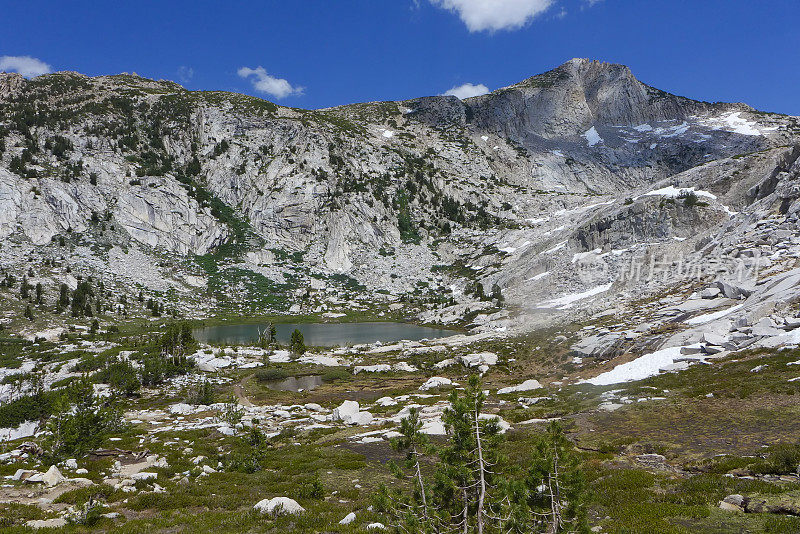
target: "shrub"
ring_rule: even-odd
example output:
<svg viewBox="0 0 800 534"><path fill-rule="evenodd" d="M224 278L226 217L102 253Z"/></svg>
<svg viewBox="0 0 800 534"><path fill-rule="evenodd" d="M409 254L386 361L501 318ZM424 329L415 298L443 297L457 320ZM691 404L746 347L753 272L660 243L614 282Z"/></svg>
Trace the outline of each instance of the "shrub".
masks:
<svg viewBox="0 0 800 534"><path fill-rule="evenodd" d="M145 356L142 362L142 367L140 373L141 384L148 387L160 384L165 380L174 376L184 374L190 371L193 366L193 361L186 358L182 358L160 355Z"/></svg>
<svg viewBox="0 0 800 534"><path fill-rule="evenodd" d="M214 392L213 385L207 380L202 381L204 382L198 384L196 388L191 392L187 400L190 404L199 405L210 405L214 403Z"/></svg>
<svg viewBox="0 0 800 534"><path fill-rule="evenodd" d="M754 463L751 468L755 473L764 474L782 474L797 473L800 468L800 444L781 443L770 447L767 457Z"/></svg>
<svg viewBox="0 0 800 534"><path fill-rule="evenodd" d="M348 379L352 375L344 368L332 368L334 369L329 369L324 372L321 377L324 382L332 382L338 380Z"/></svg>
<svg viewBox="0 0 800 534"><path fill-rule="evenodd" d="M122 361L117 361L108 366L105 371L105 382L109 384L112 388L121 392L128 396L134 395L141 388L141 383L137 375L137 371L130 362Z"/></svg>
<svg viewBox="0 0 800 534"><path fill-rule="evenodd" d="M56 398L56 394L51 392L41 393L21 397L13 401L0 405L0 428L7 427L16 427L26 421L37 421L45 418L52 414L54 402Z"/></svg>
<svg viewBox="0 0 800 534"><path fill-rule="evenodd" d="M324 487L318 476L315 476L312 480L301 483L301 484L298 490L298 495L300 498L313 499L319 500L324 498Z"/></svg>
<svg viewBox="0 0 800 534"><path fill-rule="evenodd" d="M58 457L83 453L98 446L109 433L121 430L123 426L121 414L108 400L94 395L92 383L86 377L69 385L67 393L56 402L54 408L55 413L48 423L50 434L47 439L46 447L51 455ZM74 408L70 406L74 402Z"/></svg>

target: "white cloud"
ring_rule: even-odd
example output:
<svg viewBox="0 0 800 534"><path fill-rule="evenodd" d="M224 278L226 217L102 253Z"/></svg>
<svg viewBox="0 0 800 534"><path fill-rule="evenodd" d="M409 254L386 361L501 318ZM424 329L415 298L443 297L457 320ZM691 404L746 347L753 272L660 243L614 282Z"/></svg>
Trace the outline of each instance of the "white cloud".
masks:
<svg viewBox="0 0 800 534"><path fill-rule="evenodd" d="M555 0L429 0L433 5L443 8L458 14L470 32L509 30L519 29L536 17L544 12L553 4Z"/></svg>
<svg viewBox="0 0 800 534"><path fill-rule="evenodd" d="M490 92L489 88L482 84L475 85L470 83L466 83L459 86L453 87L443 94L447 96L455 96L463 100L463 99L486 94Z"/></svg>
<svg viewBox="0 0 800 534"><path fill-rule="evenodd" d="M237 72L239 76L246 79L250 79L253 86L256 91L269 94L279 99L292 95L302 95L305 88L298 86L292 86L287 80L270 76L263 67L260 66L254 69L247 67L241 67Z"/></svg>
<svg viewBox="0 0 800 534"><path fill-rule="evenodd" d="M0 56L0 71L11 72L17 72L28 78L34 77L52 72L50 65L36 58L29 56Z"/></svg>
<svg viewBox="0 0 800 534"><path fill-rule="evenodd" d="M186 83L190 82L194 75L194 71L192 67L184 66L180 66L177 71L178 78L182 83Z"/></svg>

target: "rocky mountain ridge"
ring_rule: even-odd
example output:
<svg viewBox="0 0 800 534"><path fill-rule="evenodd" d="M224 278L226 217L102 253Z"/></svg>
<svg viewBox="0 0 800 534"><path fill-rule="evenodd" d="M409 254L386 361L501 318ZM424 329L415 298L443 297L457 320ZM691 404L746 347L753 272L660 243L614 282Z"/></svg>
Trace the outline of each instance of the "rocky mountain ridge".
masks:
<svg viewBox="0 0 800 534"><path fill-rule="evenodd" d="M556 316L562 300L607 286L625 302L686 281L668 274L659 282L622 281L620 274L631 266L628 251L639 248L643 255L697 255L714 236L746 230L769 213L794 214L797 140L800 136L798 118L758 112L742 104L710 104L672 95L640 83L627 67L576 58L551 71L485 95L464 100L445 96L307 110L282 107L247 95L186 90L173 82L148 80L132 75L88 77L75 73L58 73L27 80L15 74L0 74L0 238L0 266L20 278L30 264L48 266L32 276L56 285L76 269L132 294L145 289L162 298L168 287L177 290L176 305L186 311L251 303L258 311L335 312L359 306L354 297L409 303L422 320L490 328L516 325L506 317ZM135 258L140 262L132 270L113 269L113 258ZM582 311L594 309L580 298Z"/></svg>

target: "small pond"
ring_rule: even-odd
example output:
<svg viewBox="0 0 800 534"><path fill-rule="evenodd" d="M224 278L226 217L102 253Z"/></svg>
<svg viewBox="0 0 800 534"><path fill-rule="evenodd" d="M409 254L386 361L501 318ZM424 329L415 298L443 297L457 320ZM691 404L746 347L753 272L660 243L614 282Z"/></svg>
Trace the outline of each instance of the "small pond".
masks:
<svg viewBox="0 0 800 534"><path fill-rule="evenodd" d="M397 322L360 322L358 323L291 323L275 324L278 341L283 344L289 344L292 331L299 328L307 346L345 346L375 342L390 343L402 340L417 341L423 339L432 339L450 336L459 333L451 330L427 327ZM262 323L260 324L228 324L204 327L195 330L194 334L198 341L206 343L241 344L251 344L258 341L259 331L264 331L269 325Z"/></svg>

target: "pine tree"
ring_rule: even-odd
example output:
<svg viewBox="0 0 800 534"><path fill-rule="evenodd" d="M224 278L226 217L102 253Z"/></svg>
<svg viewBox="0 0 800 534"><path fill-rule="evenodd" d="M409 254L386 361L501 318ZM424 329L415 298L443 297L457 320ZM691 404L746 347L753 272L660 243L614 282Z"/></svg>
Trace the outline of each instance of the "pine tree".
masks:
<svg viewBox="0 0 800 534"><path fill-rule="evenodd" d="M60 307L65 308L70 305L69 289L66 283L62 283L60 287L59 303Z"/></svg>
<svg viewBox="0 0 800 534"><path fill-rule="evenodd" d="M299 329L295 329L291 334L290 347L291 352L297 355L301 355L305 353L306 349L303 336Z"/></svg>
<svg viewBox="0 0 800 534"><path fill-rule="evenodd" d="M585 479L574 451L574 447L564 434L563 429L558 421L551 421L545 434L540 436L534 447L533 461L528 472L527 484L530 502L534 515L538 518L536 522L540 528L547 528L549 532L583 532L588 530L583 494L585 489Z"/></svg>
<svg viewBox="0 0 800 534"><path fill-rule="evenodd" d="M188 175L193 176L198 175L201 171L201 165L199 160L195 154L192 159L187 166L186 171Z"/></svg>
<svg viewBox="0 0 800 534"><path fill-rule="evenodd" d="M421 461L422 454L431 452L430 444L426 434L420 432L423 425L419 418L419 411L415 408L411 408L409 416L401 420L400 432L401 436L392 440L391 445L394 450L405 453L405 459L402 467L390 461L389 467L398 478L409 478L413 480L414 490L410 498L400 501L395 501L393 507L396 515L402 517L407 527L419 532L435 532L435 518L428 504L430 497L422 472ZM405 474L403 468L412 471L410 475Z"/></svg>
<svg viewBox="0 0 800 534"><path fill-rule="evenodd" d="M23 300L27 300L29 295L29 285L27 281L27 277L23 276L20 288L20 298Z"/></svg>

